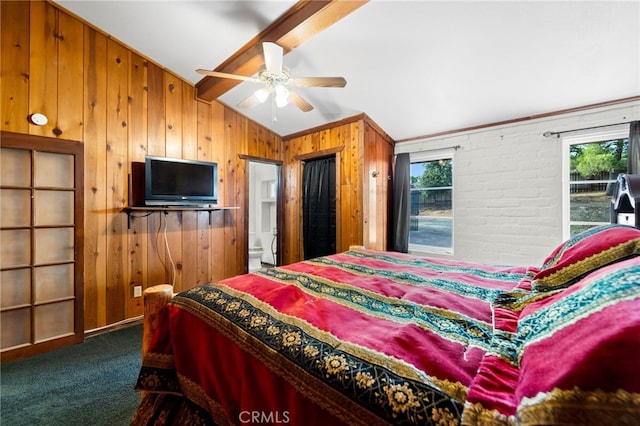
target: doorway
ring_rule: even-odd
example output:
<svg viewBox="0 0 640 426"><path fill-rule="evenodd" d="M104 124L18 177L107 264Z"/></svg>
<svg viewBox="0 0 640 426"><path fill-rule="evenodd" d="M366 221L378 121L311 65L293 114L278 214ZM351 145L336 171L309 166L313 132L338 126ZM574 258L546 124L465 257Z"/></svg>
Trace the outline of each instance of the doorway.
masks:
<svg viewBox="0 0 640 426"><path fill-rule="evenodd" d="M278 236L279 232L278 225L278 201L280 190L280 165L261 161L249 161L249 194L248 235L248 272L254 272L263 268L278 265Z"/></svg>
<svg viewBox="0 0 640 426"><path fill-rule="evenodd" d="M318 159L309 160L304 163L303 176L303 234L304 260L336 253L336 156L331 156Z"/></svg>

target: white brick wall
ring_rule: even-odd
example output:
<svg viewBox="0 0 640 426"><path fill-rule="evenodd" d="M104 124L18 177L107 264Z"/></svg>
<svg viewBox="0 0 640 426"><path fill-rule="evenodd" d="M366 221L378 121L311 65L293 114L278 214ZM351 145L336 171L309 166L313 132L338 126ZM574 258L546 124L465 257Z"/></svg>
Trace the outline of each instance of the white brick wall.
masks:
<svg viewBox="0 0 640 426"><path fill-rule="evenodd" d="M542 136L545 131L564 131L640 120L640 101L623 104L489 128L452 135L396 144L396 153L443 149L459 145L454 155L454 251L453 258L487 263L517 265L540 265L544 259L562 240L562 138Z"/></svg>

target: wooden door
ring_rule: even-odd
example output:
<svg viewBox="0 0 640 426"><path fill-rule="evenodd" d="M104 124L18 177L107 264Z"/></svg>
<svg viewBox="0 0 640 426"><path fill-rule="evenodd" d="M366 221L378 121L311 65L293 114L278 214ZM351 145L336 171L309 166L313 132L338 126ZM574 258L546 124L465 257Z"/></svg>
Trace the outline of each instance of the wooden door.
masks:
<svg viewBox="0 0 640 426"><path fill-rule="evenodd" d="M2 132L0 152L0 316L1 331L0 340L3 363L83 341L83 262L82 258L83 210L83 144L76 142L36 136Z"/></svg>

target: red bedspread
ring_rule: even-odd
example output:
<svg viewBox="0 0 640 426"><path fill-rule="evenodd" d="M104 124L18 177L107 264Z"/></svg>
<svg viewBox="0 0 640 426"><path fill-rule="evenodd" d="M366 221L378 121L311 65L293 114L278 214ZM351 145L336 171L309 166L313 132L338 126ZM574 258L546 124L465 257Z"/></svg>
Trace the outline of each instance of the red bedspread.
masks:
<svg viewBox="0 0 640 426"><path fill-rule="evenodd" d="M637 425L640 418L640 377L637 366L640 353L640 229L612 224L588 229L560 244L538 268L504 268L364 250L353 251L233 278L182 293L162 312L162 323L143 362L137 389L147 392L132 424L311 424L564 425Z"/></svg>
<svg viewBox="0 0 640 426"><path fill-rule="evenodd" d="M150 423L153 404L170 405L162 395L176 395L181 398L173 412L166 411L159 416L190 416L200 422L215 422L219 424L266 423L311 424L457 424L460 420L469 388L494 339L492 304L498 295L513 289L528 275L525 267L505 268L461 262L421 258L395 253L357 250L228 279L215 284L198 287L178 295L164 311L160 326L145 360L136 389L150 392L133 423Z"/></svg>

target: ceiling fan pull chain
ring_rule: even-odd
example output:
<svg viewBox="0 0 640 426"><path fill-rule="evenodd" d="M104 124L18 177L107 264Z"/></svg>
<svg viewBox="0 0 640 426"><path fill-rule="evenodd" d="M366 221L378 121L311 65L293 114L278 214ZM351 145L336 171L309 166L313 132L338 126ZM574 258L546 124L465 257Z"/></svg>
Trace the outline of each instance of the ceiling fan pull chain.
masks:
<svg viewBox="0 0 640 426"><path fill-rule="evenodd" d="M272 124L276 124L274 123L277 122L277 112L275 96L273 94L271 97L272 109L271 107L272 113Z"/></svg>

